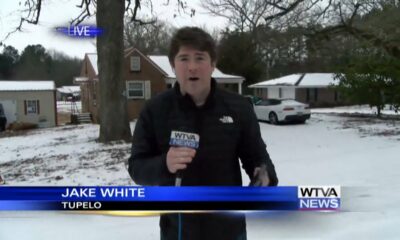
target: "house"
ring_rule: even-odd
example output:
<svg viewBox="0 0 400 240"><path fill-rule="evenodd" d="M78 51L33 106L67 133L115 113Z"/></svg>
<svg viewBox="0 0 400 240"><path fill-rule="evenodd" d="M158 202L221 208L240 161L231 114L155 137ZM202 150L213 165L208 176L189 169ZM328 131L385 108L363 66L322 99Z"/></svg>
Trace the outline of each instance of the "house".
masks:
<svg viewBox="0 0 400 240"><path fill-rule="evenodd" d="M80 86L63 86L59 88L57 88L57 101L65 101L73 99L74 100L79 101L80 99L80 93L81 91Z"/></svg>
<svg viewBox="0 0 400 240"><path fill-rule="evenodd" d="M4 81L0 80L0 103L2 103L7 119L7 125L14 122L31 123L36 124L40 127L53 127L57 125L56 94L56 90L54 81L27 81L23 80L17 81Z"/></svg>
<svg viewBox="0 0 400 240"><path fill-rule="evenodd" d="M123 74L126 87L125 93L127 98L128 114L130 120L137 118L146 100L172 87L176 81L176 77L171 67L167 56L146 56L138 50L134 48L129 48L124 51L124 57ZM93 53L86 54L83 62L80 76L74 79L74 83L80 83L81 89L82 112L91 112L93 121L99 122L98 116L99 104L99 82L97 63L97 54ZM229 75L221 73L217 68L212 75L216 80L220 87L227 88L241 93L244 78L239 76Z"/></svg>
<svg viewBox="0 0 400 240"><path fill-rule="evenodd" d="M336 74L330 73L305 73L301 74L293 74L274 79L261 82L248 86L254 89L254 95L263 98L288 99L286 98L294 99L300 102L307 103L313 107L342 105L343 101L340 97L338 91L330 87L338 84L338 80L334 78Z"/></svg>

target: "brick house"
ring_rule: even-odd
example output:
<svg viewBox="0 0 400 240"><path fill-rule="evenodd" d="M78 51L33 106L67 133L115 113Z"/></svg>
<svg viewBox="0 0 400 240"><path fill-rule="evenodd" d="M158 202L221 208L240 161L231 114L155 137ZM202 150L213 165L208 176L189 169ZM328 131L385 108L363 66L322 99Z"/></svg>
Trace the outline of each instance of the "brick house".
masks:
<svg viewBox="0 0 400 240"><path fill-rule="evenodd" d="M134 48L129 48L124 51L124 61L123 74L126 85L126 93L128 109L128 115L130 120L137 118L145 102L145 101L167 89L172 87L176 80L176 77L170 65L167 56L146 56L138 50ZM99 92L97 60L97 54L93 53L86 54L83 62L80 76L75 78L74 82L80 84L81 90L82 112L91 112L94 122L98 122L99 98ZM217 68L213 74L220 86L226 88L237 91L241 94L242 85L244 78L239 76L229 75L221 73Z"/></svg>
<svg viewBox="0 0 400 240"><path fill-rule="evenodd" d="M263 98L288 99L286 98L294 99L300 102L307 103L312 107L330 106L343 105L343 101L340 97L338 91L330 87L337 84L339 82L334 78L335 74L331 73L306 73L302 74L293 74L274 79L261 82L248 86L254 89L254 95Z"/></svg>

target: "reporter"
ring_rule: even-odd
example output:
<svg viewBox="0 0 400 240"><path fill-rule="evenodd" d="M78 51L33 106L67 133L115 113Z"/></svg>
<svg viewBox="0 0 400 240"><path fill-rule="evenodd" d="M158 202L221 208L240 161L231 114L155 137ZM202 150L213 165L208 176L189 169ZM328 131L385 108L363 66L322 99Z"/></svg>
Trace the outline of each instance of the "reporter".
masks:
<svg viewBox="0 0 400 240"><path fill-rule="evenodd" d="M142 111L136 125L133 138L132 151L129 161L129 172L136 184L147 185L173 186L177 171L182 169L182 186L242 186L240 162L255 186L272 186L277 185L278 181L274 167L261 137L260 130L253 108L244 97L217 88L216 81L211 77L216 65L216 49L214 41L209 34L196 27L186 27L178 30L172 39L170 48L169 61L176 74L177 82L173 88L149 100ZM227 239L246 239L246 226L244 214L227 215L219 214L163 214L160 219L161 239L216 239L220 240ZM198 149L170 146L170 136L173 131L181 131L199 136L199 144Z"/></svg>

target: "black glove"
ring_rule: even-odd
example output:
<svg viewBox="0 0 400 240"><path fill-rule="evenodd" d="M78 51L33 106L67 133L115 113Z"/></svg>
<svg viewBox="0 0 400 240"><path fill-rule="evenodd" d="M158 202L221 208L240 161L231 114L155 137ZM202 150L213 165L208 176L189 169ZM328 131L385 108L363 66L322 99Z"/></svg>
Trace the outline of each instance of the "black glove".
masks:
<svg viewBox="0 0 400 240"><path fill-rule="evenodd" d="M264 163L260 166L255 168L254 171L253 176L250 183L250 186L276 186L278 182L275 171L274 169L267 169L267 167Z"/></svg>

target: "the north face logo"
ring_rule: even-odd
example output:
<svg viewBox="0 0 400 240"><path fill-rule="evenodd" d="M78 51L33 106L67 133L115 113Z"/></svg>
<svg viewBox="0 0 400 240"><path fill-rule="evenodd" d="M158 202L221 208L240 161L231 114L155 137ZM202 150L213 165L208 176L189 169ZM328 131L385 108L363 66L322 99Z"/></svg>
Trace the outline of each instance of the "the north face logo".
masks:
<svg viewBox="0 0 400 240"><path fill-rule="evenodd" d="M223 117L219 119L222 123L233 123L234 122L232 118L233 117L227 116L223 116Z"/></svg>

